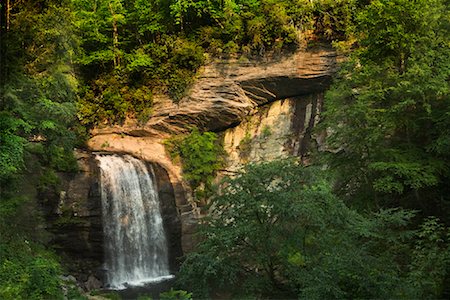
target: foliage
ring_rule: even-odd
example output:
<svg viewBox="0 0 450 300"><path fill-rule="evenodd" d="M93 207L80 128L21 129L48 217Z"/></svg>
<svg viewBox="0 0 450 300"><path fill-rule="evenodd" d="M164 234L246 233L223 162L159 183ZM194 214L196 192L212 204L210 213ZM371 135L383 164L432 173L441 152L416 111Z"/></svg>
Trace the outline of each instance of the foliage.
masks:
<svg viewBox="0 0 450 300"><path fill-rule="evenodd" d="M242 159L247 159L250 155L253 138L251 136L249 132L246 132L246 133L243 139L240 141L238 146L239 150L239 154Z"/></svg>
<svg viewBox="0 0 450 300"><path fill-rule="evenodd" d="M265 139L272 135L272 130L270 126L269 125L265 125L262 129L261 136Z"/></svg>
<svg viewBox="0 0 450 300"><path fill-rule="evenodd" d="M0 298L5 299L63 299L58 276L60 273L60 268L59 264L53 256L34 243L23 239L19 239L8 243L2 243L0 246Z"/></svg>
<svg viewBox="0 0 450 300"><path fill-rule="evenodd" d="M120 123L124 121L127 115L132 115L142 122L146 121L151 114L152 96L151 90L145 86L134 87L130 85L126 77L122 76L123 74L118 73L112 76L99 78L92 82L92 87L89 87L84 90L78 103L78 116L83 124L88 125L98 124L101 121L106 121L110 123Z"/></svg>
<svg viewBox="0 0 450 300"><path fill-rule="evenodd" d="M237 298L246 296L287 298L298 297L309 299L399 297L402 292L407 274L400 272L408 262L410 248L408 242L414 234L406 228L415 213L402 210L382 210L375 214L363 215L348 207L333 194L324 174L313 167L302 167L293 161L276 161L257 165L249 165L242 174L225 182L220 194L213 198L210 214L201 230L201 241L196 252L189 254L181 268L178 279L182 287L189 287L196 297L210 297L212 291L228 290L232 287L241 294L233 293ZM441 281L444 275L440 273L431 279L424 273L413 278L416 285L425 284L429 280L435 284Z"/></svg>
<svg viewBox="0 0 450 300"><path fill-rule="evenodd" d="M0 149L0 181L3 181L19 171L23 166L23 155L25 139L18 134L19 128L27 124L21 120L14 119L9 112L4 111L0 113L0 142L1 140Z"/></svg>
<svg viewBox="0 0 450 300"><path fill-rule="evenodd" d="M76 286L70 286L67 292L67 298L71 300L88 300L88 298L82 294L80 292Z"/></svg>
<svg viewBox="0 0 450 300"><path fill-rule="evenodd" d="M174 290L173 288L169 291L167 291L160 294L160 299L163 300L191 300L192 298L192 293L188 293L187 291L181 290Z"/></svg>
<svg viewBox="0 0 450 300"><path fill-rule="evenodd" d="M412 254L413 260L409 267L409 273L407 278L408 288L406 298L416 297L421 298L438 297L444 293L446 283L444 278L448 278L450 263L450 233L449 228L444 227L438 218L434 217L429 217L424 220L416 234L415 244Z"/></svg>
<svg viewBox="0 0 450 300"><path fill-rule="evenodd" d="M57 192L59 183L56 171L76 172L73 147L80 144L77 135L86 133L84 126L119 123L131 116L143 123L152 115L153 94L164 93L177 102L183 98L209 54L214 58L273 55L306 44L344 41L355 50L343 67L326 97L323 130L330 132L326 164L336 175L336 186L345 203L361 203L363 208L375 209L376 213L362 213L350 208L331 191L331 185L322 171L298 166L295 162L277 162L248 167L244 173L226 181L220 194L215 196L209 217L205 218L198 250L187 257L179 277L185 288L194 291L196 297L206 297L217 291L232 290L236 297L309 298L444 298L447 294L450 261L448 228L439 220L449 224L450 113L449 80L450 76L449 3L445 0L412 1L402 0L168 0L96 0L10 0L11 10L0 7L0 292L1 299L59 299L63 297L58 277L60 266L54 256L45 249L46 238L38 208L27 193L25 183L31 175L40 194ZM221 151L216 134L195 129L189 135L170 139L166 144L171 155L182 159L184 174L198 192L211 193L213 177L221 166ZM169 299L191 299L191 293L173 290L160 296ZM242 155L248 155L251 138L246 136L240 145ZM59 226L74 225L70 212L66 211ZM413 213L395 207L421 209L420 216L411 224ZM264 127L261 137L270 136L270 128ZM427 216L417 230L413 230L423 216Z"/></svg>
<svg viewBox="0 0 450 300"><path fill-rule="evenodd" d="M63 295L58 277L61 271L56 258L42 246L48 240L42 225L43 220L37 205L31 198L34 193L28 189L39 188L43 190L58 183L54 171L73 171L75 162L72 151L77 138L71 129L77 127L75 112L76 91L78 87L71 64L77 45L71 25L72 19L71 11L59 1L9 1L12 5L8 17L9 24L5 25L5 10L0 9L0 38L1 42L0 53L1 70L0 79L0 257L0 299L62 299ZM39 184L36 176L43 175Z"/></svg>
<svg viewBox="0 0 450 300"><path fill-rule="evenodd" d="M353 20L355 0L332 1L328 0L307 1L289 0L278 1L270 0L194 0L147 1L101 0L93 2L82 0L71 0L73 11L73 22L80 37L80 51L76 52L75 61L79 67L79 73L84 80L84 92L82 92L78 115L83 124L94 125L101 123L120 123L128 116L135 116L141 114L148 115L152 105L151 94L166 93L176 102L181 100L194 80L196 72L205 61L204 53L208 52L218 57L242 54L259 56L294 49L299 44L299 36L313 35L319 41L343 40L349 36ZM139 107L132 103L134 98L133 89L145 89L148 98L141 98ZM128 92L122 90L123 86L130 87Z"/></svg>
<svg viewBox="0 0 450 300"><path fill-rule="evenodd" d="M358 38L359 47L343 67L326 97L326 112L322 130L326 128L331 134L328 140L328 147L337 150L335 154L330 154L327 163L339 174L341 190L354 202L359 200L377 205L400 205L422 209L425 214L440 213L433 208L448 204L448 193L442 193L447 185L450 153L441 147L448 142L448 131L450 104L450 87L448 83L450 67L450 54L448 18L449 7L447 2L439 0L426 1L374 0L358 13L355 34Z"/></svg>
<svg viewBox="0 0 450 300"><path fill-rule="evenodd" d="M212 182L217 172L222 165L221 155L223 151L221 145L219 145L216 134L212 132L204 132L202 133L195 127L190 134L182 137L176 137L166 140L165 145L172 159L180 156L183 167L184 178L190 181L191 185L194 189L200 188L207 194L211 192Z"/></svg>

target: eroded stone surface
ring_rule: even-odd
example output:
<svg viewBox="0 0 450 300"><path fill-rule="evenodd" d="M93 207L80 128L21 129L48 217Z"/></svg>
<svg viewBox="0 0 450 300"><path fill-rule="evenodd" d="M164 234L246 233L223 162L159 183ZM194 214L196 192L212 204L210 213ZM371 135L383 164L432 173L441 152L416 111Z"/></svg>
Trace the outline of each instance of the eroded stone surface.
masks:
<svg viewBox="0 0 450 300"><path fill-rule="evenodd" d="M188 184L183 179L181 167L170 160L163 146L163 140L171 135L188 132L192 126L211 131L225 131L225 148L229 155L227 169L232 171L237 169L246 162L268 160L292 154L305 155L310 139L310 131L320 105L317 96L326 88L336 68L336 55L334 51L322 50L299 52L270 61L224 61L207 65L199 73L198 79L187 95L177 104L162 96L154 97L154 114L145 125L138 125L134 120L128 120L122 125L95 128L92 132L93 136L88 143L90 150L118 153L127 153L146 161L157 163L167 171L170 182L174 188L175 198L181 221L183 251L188 252L193 246L192 238L197 220L201 218L200 211L192 198ZM250 141L248 150L243 151L243 140L248 136Z"/></svg>
<svg viewBox="0 0 450 300"><path fill-rule="evenodd" d="M200 74L199 79L190 91L189 96L184 98L177 107L162 108L155 111L155 115L146 126L168 132L178 132L186 130L188 124L212 131L220 131L241 122L244 117L254 112L257 107L276 100L305 95L322 91L327 87L336 68L336 53L327 49L307 52L296 52L277 61L265 62L257 61L249 62L227 61L206 66Z"/></svg>
<svg viewBox="0 0 450 300"><path fill-rule="evenodd" d="M70 272L75 275L80 282L86 282L89 276L95 274L96 278L102 278L103 246L103 239L101 201L98 173L95 160L88 152L77 151L75 153L78 161L79 171L75 173L64 173L58 174L61 180L58 194L53 191L39 195L47 218L47 230L52 233L51 243L65 260Z"/></svg>
<svg viewBox="0 0 450 300"><path fill-rule="evenodd" d="M112 127L110 132L94 136L88 141L89 148L93 151L112 153L126 153L148 162L156 164L167 172L168 183L173 187L176 206L178 210L181 223L182 237L182 248L184 252L188 252L193 248L192 237L194 233L192 229L192 224L196 224L199 216L199 211L195 203L190 196L190 188L182 178L181 166L173 163L167 155L163 142L168 135L160 133L137 137L118 133Z"/></svg>
<svg viewBox="0 0 450 300"><path fill-rule="evenodd" d="M171 229L169 240L171 255L176 258L191 251L195 246L194 234L201 214L196 202L192 198L190 188L183 178L181 166L171 161L164 148L163 141L171 135L188 132L192 126L209 131L224 131L224 145L228 156L226 170L234 172L247 162L267 161L293 154L307 160L312 138L311 131L317 121L321 106L322 94L336 68L336 55L332 50L319 50L307 52L299 52L271 61L226 61L205 66L201 71L198 79L187 95L177 104L162 96L155 97L154 113L146 125L139 125L133 120L128 120L122 125L95 128L88 143L91 152L126 153L154 164L162 201L167 204L172 200L176 206L164 205L165 226ZM86 282L93 273L96 278L101 278L101 265L103 261L103 237L101 221L101 205L98 170L90 152L77 152L80 171L75 174L62 174L63 180L61 194L54 196L56 200L47 204L51 230L55 236L53 243L73 259L73 269L85 273L78 280ZM171 269L175 269L176 261L171 261Z"/></svg>
<svg viewBox="0 0 450 300"><path fill-rule="evenodd" d="M155 102L154 112L150 120L145 125L140 127L130 121L122 126L99 128L93 131L94 135L109 133L123 133L134 136L157 135L163 132L175 134L185 132L192 126L211 131L221 131L238 124L248 115L253 114L258 107L276 100L306 95L323 91L329 85L332 75L336 70L336 63L337 57L334 51L323 49L305 52L297 52L274 61L245 61L230 60L206 65L200 72L197 80L186 96L177 105L164 97L156 97Z"/></svg>
<svg viewBox="0 0 450 300"><path fill-rule="evenodd" d="M307 159L308 155L309 145L312 139L312 129L318 121L318 117L323 97L321 93L298 97L276 101L260 108L256 113L248 117L236 127L226 130L224 136L224 148L227 154L226 167L226 171L235 172L248 162L254 162L269 161L293 155L299 156L303 159Z"/></svg>

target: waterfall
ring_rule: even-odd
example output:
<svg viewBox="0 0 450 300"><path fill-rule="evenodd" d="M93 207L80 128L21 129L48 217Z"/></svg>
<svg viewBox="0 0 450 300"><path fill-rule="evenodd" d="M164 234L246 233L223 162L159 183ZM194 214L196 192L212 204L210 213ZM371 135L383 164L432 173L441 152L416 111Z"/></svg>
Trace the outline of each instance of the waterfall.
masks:
<svg viewBox="0 0 450 300"><path fill-rule="evenodd" d="M153 170L147 167L145 163L131 156L105 155L97 155L101 173L101 188L102 210L105 244L105 264L107 280L106 284L113 288L121 289L129 285L139 285L149 282L154 282L173 277L169 272L167 246Z"/></svg>

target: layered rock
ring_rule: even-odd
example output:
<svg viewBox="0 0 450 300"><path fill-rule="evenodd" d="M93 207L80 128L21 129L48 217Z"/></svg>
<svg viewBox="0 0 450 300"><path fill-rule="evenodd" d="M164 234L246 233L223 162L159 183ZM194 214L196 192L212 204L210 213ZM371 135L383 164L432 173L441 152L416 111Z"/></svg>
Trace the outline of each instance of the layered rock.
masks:
<svg viewBox="0 0 450 300"><path fill-rule="evenodd" d="M164 171L166 180L165 184L170 185L173 190L173 195L178 214L181 222L181 232L182 248L184 252L188 252L192 250L193 244L192 244L195 225L197 224L197 219L199 215L197 206L190 196L189 187L185 181L183 181L181 173L181 167L172 163L165 150L163 142L165 135L160 133L154 134L147 132L149 134L142 136L132 136L117 132L113 131L97 135L90 139L88 144L92 151L97 151L113 153L126 153L158 166Z"/></svg>
<svg viewBox="0 0 450 300"><path fill-rule="evenodd" d="M310 148L310 143L313 141L312 130L319 120L319 115L322 104L323 93L304 96L275 101L262 107L254 114L248 117L242 122L234 128L227 129L224 134L224 149L227 153L226 164L226 171L235 172L248 162L254 162L269 161L293 155L301 157L302 161L307 161Z"/></svg>
<svg viewBox="0 0 450 300"><path fill-rule="evenodd" d="M186 130L187 125L195 125L203 129L214 131L220 131L241 122L245 116L249 115L258 107L276 100L305 95L322 91L326 88L336 67L336 55L333 51L321 50L306 52L297 52L289 56L285 56L276 61L265 62L261 61L227 61L206 66L202 71L197 82L190 91L188 96L183 99L177 107L170 107L156 110L155 114L147 126L163 131L176 132Z"/></svg>
<svg viewBox="0 0 450 300"><path fill-rule="evenodd" d="M229 155L228 164L231 171L247 161L265 160L289 154L305 155L310 138L310 132L320 106L320 95L328 85L335 70L337 57L334 51L323 49L304 52L298 52L268 61L257 60L253 61L229 60L209 64L200 71L196 82L185 97L177 104L164 97L156 97L153 115L145 125L139 125L131 119L119 126L99 127L92 131L93 136L88 143L91 150L130 154L143 160L159 164L167 173L174 190L176 204L180 215L182 232L183 250L188 253L192 248L192 238L200 211L190 195L190 190L183 178L180 166L172 162L165 151L163 143L164 139L174 134L184 133L194 126L204 130L215 131L225 131L225 148ZM242 140L248 136L251 141L248 155L242 151ZM277 99L285 101L276 103Z"/></svg>
<svg viewBox="0 0 450 300"><path fill-rule="evenodd" d="M336 68L336 54L331 50L321 50L298 52L269 61L253 61L231 60L208 64L200 71L196 82L185 97L177 104L164 97L156 97L153 115L145 125L138 125L133 119L120 126L98 127L92 131L93 136L88 143L90 150L112 153L127 153L153 164L158 180L159 193L163 203L164 225L170 230L171 257L177 257L192 250L196 225L201 217L200 210L191 195L189 186L183 178L181 167L171 161L164 148L164 139L174 134L186 133L193 125L203 130L223 132L225 150L228 154L227 170L235 171L248 162L265 161L294 154L306 161L312 138L311 131L318 119L324 90L328 85ZM55 235L54 242L71 257L78 257L80 262L90 261L89 267L91 271L100 267L103 259L101 216L101 204L96 163L89 153L79 154L80 172L73 175L66 175L58 200L49 209L51 230ZM177 261L171 261L172 268Z"/></svg>
<svg viewBox="0 0 450 300"><path fill-rule="evenodd" d="M65 259L70 272L75 275L80 282L86 282L91 274L100 279L102 278L103 249L103 238L101 200L98 170L95 159L87 152L81 152L77 151L76 153L79 170L77 173L67 173L59 174L61 181L58 194L53 194L40 195L41 200L46 211L48 230L53 234L52 243L54 247Z"/></svg>
<svg viewBox="0 0 450 300"><path fill-rule="evenodd" d="M185 97L177 104L163 97L155 99L154 113L146 125L140 127L131 121L124 125L93 130L94 134L117 133L123 133L134 136L152 136L162 133L175 133L186 132L192 126L211 131L221 131L238 124L248 115L253 113L258 107L277 100L307 95L323 91L328 86L337 66L337 57L334 51L323 49L304 52L297 52L269 61L256 60L252 61L228 60L209 64L200 71L196 82Z"/></svg>

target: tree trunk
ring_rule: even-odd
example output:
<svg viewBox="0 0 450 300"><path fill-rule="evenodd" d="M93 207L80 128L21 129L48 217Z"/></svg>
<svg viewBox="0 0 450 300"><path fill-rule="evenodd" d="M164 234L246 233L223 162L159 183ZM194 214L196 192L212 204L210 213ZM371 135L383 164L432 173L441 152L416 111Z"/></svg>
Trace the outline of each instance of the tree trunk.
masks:
<svg viewBox="0 0 450 300"><path fill-rule="evenodd" d="M10 0L6 0L6 31L9 31L10 25L10 11L11 9Z"/></svg>
<svg viewBox="0 0 450 300"><path fill-rule="evenodd" d="M114 63L114 67L118 67L120 64L119 44L118 39L119 38L118 31L117 23L115 18L115 14L112 6L110 2L109 4L109 8L112 16L113 36L113 47Z"/></svg>
<svg viewBox="0 0 450 300"><path fill-rule="evenodd" d="M4 33L8 31L10 26L10 15L11 7L10 0L6 0L5 2L1 1L0 2L0 33Z"/></svg>

